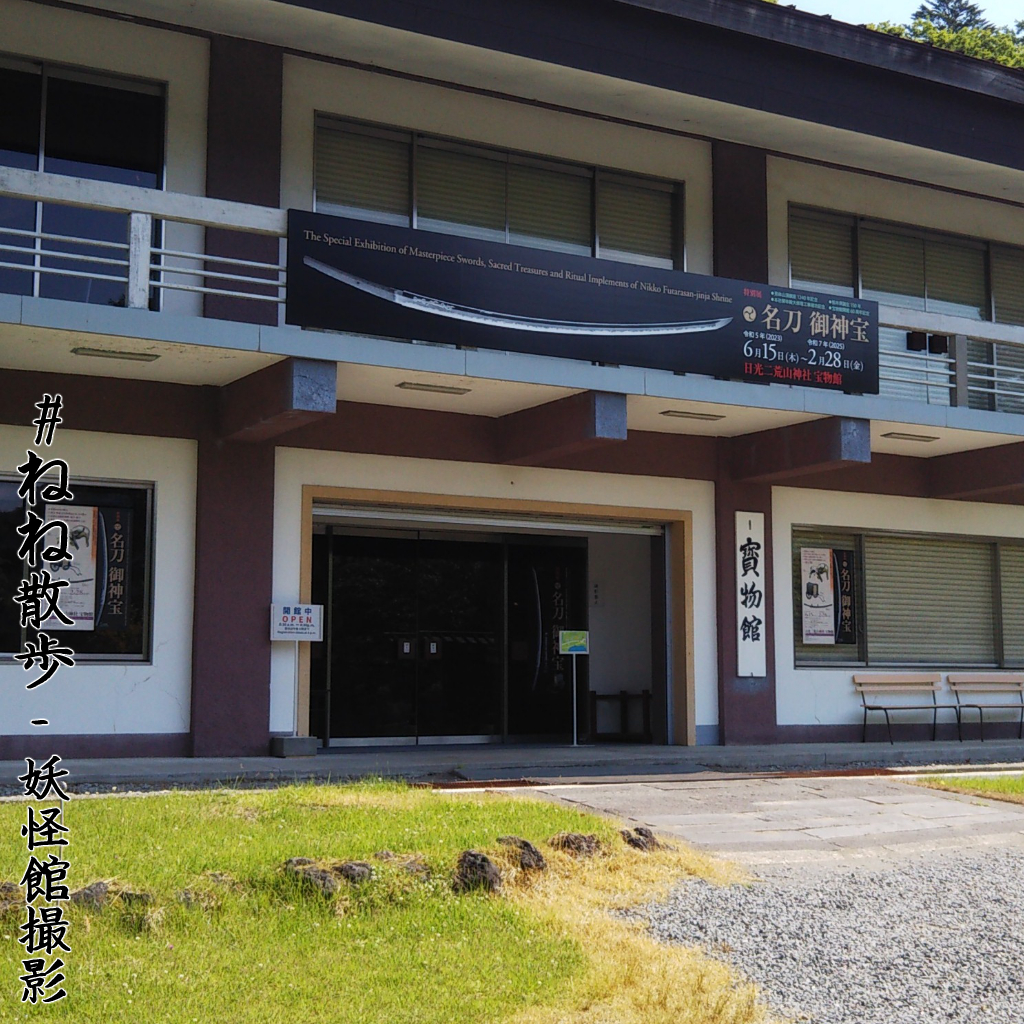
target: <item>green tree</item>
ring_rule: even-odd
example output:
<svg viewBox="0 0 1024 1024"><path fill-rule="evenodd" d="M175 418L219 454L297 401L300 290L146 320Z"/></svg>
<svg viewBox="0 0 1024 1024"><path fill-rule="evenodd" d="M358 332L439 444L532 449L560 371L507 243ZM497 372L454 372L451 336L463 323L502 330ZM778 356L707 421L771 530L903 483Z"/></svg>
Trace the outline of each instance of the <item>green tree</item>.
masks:
<svg viewBox="0 0 1024 1024"><path fill-rule="evenodd" d="M933 0L933 3L925 3L916 11L914 20L909 25L898 25L887 22L866 27L888 34L912 40L980 59L992 61L1009 67L1024 68L1024 20L1018 21L1014 27L996 27L984 19L980 8L966 0ZM977 24L970 24L972 19L978 20Z"/></svg>
<svg viewBox="0 0 1024 1024"><path fill-rule="evenodd" d="M965 29L994 29L993 24L986 19L982 10L978 5L967 0L933 0L921 4L912 16L914 22L923 21L942 29L957 31Z"/></svg>

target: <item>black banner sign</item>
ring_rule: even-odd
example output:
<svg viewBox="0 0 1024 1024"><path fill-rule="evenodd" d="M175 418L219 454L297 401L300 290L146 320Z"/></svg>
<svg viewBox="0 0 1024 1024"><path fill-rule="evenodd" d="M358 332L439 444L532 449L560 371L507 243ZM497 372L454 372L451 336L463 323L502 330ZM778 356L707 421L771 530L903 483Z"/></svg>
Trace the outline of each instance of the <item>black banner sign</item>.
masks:
<svg viewBox="0 0 1024 1024"><path fill-rule="evenodd" d="M300 326L697 373L762 383L782 383L858 393L878 392L878 328L876 303L795 289L728 280L292 210L289 214L286 322Z"/></svg>

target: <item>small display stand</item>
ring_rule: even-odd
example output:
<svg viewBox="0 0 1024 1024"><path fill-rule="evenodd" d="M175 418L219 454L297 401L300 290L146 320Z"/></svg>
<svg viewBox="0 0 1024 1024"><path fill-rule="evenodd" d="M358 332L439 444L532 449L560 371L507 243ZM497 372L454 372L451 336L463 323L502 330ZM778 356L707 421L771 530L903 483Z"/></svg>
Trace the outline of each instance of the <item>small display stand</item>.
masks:
<svg viewBox="0 0 1024 1024"><path fill-rule="evenodd" d="M572 656L573 671L572 676L573 710L573 746L578 746L577 682L576 659L578 655L589 655L589 631L583 631L561 630L559 634L559 654Z"/></svg>

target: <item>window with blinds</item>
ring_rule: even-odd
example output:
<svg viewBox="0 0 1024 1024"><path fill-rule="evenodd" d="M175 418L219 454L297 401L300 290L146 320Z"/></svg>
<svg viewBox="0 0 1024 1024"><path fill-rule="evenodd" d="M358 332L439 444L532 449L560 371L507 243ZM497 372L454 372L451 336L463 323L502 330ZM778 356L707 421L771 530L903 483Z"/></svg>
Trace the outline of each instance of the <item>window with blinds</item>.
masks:
<svg viewBox="0 0 1024 1024"><path fill-rule="evenodd" d="M1000 580L1002 620L1003 658L1005 667L1024 667L1024 545L1001 544L1000 549Z"/></svg>
<svg viewBox="0 0 1024 1024"><path fill-rule="evenodd" d="M902 234L865 228L860 231L859 242L861 282L861 297L882 303L921 310L925 310L925 256L923 240Z"/></svg>
<svg viewBox="0 0 1024 1024"><path fill-rule="evenodd" d="M416 180L417 198L417 226L424 229L501 242L506 241L505 179L506 164L460 152L420 146L417 150Z"/></svg>
<svg viewBox="0 0 1024 1024"><path fill-rule="evenodd" d="M317 120L315 139L315 209L320 212L568 253L672 269L682 248L674 214L677 186L641 178L607 174L588 167L555 164L502 151L451 143L414 134L346 123L324 117Z"/></svg>
<svg viewBox="0 0 1024 1024"><path fill-rule="evenodd" d="M830 293L857 296L891 305L939 314L1024 325L1024 249L927 232L814 209L790 207L789 228L790 284Z"/></svg>
<svg viewBox="0 0 1024 1024"><path fill-rule="evenodd" d="M823 292L853 297L855 292L854 243L854 221L852 217L845 217L795 210L791 214L789 232L791 283L794 287L803 287Z"/></svg>
<svg viewBox="0 0 1024 1024"><path fill-rule="evenodd" d="M867 598L867 646L869 663L959 666L983 666L996 664L994 608L993 547L989 543L960 539L870 535L863 538L865 590Z"/></svg>
<svg viewBox="0 0 1024 1024"><path fill-rule="evenodd" d="M802 666L823 665L915 666L951 669L962 667L1024 667L1024 541L995 541L990 539L851 532L830 528L794 527L792 542L795 664ZM839 548L856 551L855 595L858 630L858 647L802 644L801 547Z"/></svg>
<svg viewBox="0 0 1024 1024"><path fill-rule="evenodd" d="M995 317L997 321L1011 324L1024 325L1024 250L993 245L991 252L992 270L992 288L995 305Z"/></svg>
<svg viewBox="0 0 1024 1024"><path fill-rule="evenodd" d="M387 137L323 128L318 128L316 138L315 183L315 205L318 212L408 226L410 219L411 194L410 189L409 141L398 137Z"/></svg>
<svg viewBox="0 0 1024 1024"><path fill-rule="evenodd" d="M508 242L586 256L592 253L592 176L566 173L520 164L510 164L508 168Z"/></svg>
<svg viewBox="0 0 1024 1024"><path fill-rule="evenodd" d="M597 255L603 258L669 269L673 268L673 197L670 191L643 187L614 180L601 179L598 184L597 198L598 238Z"/></svg>

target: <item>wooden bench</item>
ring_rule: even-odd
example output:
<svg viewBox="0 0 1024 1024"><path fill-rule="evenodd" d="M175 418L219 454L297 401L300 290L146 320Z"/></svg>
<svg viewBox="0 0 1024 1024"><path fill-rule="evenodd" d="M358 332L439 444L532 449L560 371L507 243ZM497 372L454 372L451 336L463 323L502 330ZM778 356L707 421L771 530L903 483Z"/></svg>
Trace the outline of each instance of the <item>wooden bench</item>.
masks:
<svg viewBox="0 0 1024 1024"><path fill-rule="evenodd" d="M1024 673L1013 674L1001 673L960 673L947 675L949 686L956 698L958 707L978 710L981 741L984 741L984 727L985 711L1001 711L1006 710L1019 712L1018 738L1024 738ZM981 700L978 695L991 694L991 699Z"/></svg>
<svg viewBox="0 0 1024 1024"><path fill-rule="evenodd" d="M932 740L936 739L938 709L949 709L955 711L957 716L958 736L962 739L960 735L960 704L938 704L937 695L941 685L941 673L866 673L853 675L854 687L861 696L863 708L863 723L862 742L866 742L868 712L882 712L885 716L889 741L893 743L890 713L900 711L932 711L933 717ZM886 694L893 695L898 694L918 699L919 703L908 703L905 699L901 701L881 702L877 698ZM924 702L923 697L927 693L930 697L930 703Z"/></svg>

